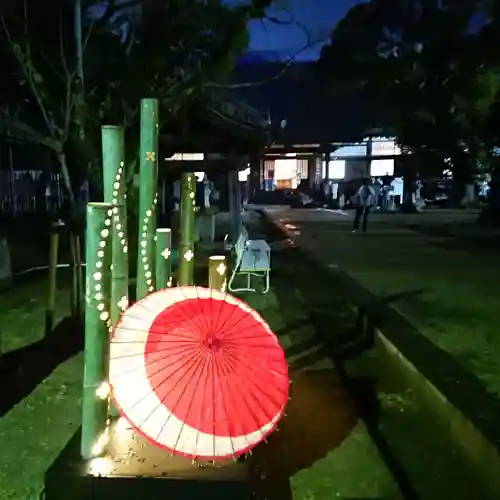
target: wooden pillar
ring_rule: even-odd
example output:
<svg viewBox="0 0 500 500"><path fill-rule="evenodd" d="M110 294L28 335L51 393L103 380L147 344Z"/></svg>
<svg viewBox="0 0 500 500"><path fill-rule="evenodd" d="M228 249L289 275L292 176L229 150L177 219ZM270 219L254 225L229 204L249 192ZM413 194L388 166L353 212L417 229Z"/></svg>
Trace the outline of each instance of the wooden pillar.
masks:
<svg viewBox="0 0 500 500"><path fill-rule="evenodd" d="M329 181L330 175L330 153L324 153L323 158L324 158L325 166L324 180L327 182Z"/></svg>
<svg viewBox="0 0 500 500"><path fill-rule="evenodd" d="M315 187L316 167L316 158L313 154L313 156L309 157L307 161L308 161L308 166L307 164L308 169L307 174L308 182L308 186L311 190Z"/></svg>
<svg viewBox="0 0 500 500"><path fill-rule="evenodd" d="M12 284L12 271L10 251L7 238L0 236L0 290L9 288Z"/></svg>
<svg viewBox="0 0 500 500"><path fill-rule="evenodd" d="M323 159L321 155L317 155L315 158L316 171L315 172L315 189L319 189L321 185L321 181L323 177L322 170Z"/></svg>
<svg viewBox="0 0 500 500"><path fill-rule="evenodd" d="M261 183L262 182L261 175L261 161L260 157L253 157L250 163L250 174L248 178L248 202L251 202L255 197L260 189Z"/></svg>
<svg viewBox="0 0 500 500"><path fill-rule="evenodd" d="M230 224L230 235L232 244L236 242L239 234L242 221L241 216L241 195L238 177L238 170L234 168L228 171L228 192L229 202Z"/></svg>
<svg viewBox="0 0 500 500"><path fill-rule="evenodd" d="M366 151L367 158L366 165L366 171L365 176L370 178L371 174L371 170L372 158L373 149L372 138L369 138L367 142Z"/></svg>
<svg viewBox="0 0 500 500"><path fill-rule="evenodd" d="M259 161L259 169L260 189L261 191L265 191L265 177L266 179L265 172L265 158L261 158Z"/></svg>

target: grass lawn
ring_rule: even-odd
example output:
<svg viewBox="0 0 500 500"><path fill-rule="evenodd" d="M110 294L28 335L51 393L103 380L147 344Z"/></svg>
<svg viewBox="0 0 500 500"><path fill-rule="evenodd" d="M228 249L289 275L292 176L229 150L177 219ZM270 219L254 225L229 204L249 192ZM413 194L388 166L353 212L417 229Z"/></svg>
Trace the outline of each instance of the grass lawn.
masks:
<svg viewBox="0 0 500 500"><path fill-rule="evenodd" d="M495 265L498 255L494 249L478 248L473 251L457 239L439 235L439 226L435 225L432 235L399 226L401 219L396 215L391 218L374 216L368 234L351 234L349 219L330 221L309 221L303 223L283 214L285 222L292 224L300 230L297 240L327 265L338 265L375 294L384 295L399 292L421 290L421 293L400 301L393 306L402 313L425 335L436 344L451 354L482 380L489 391L500 396L500 347L498 294L500 290L500 267ZM412 224L419 224L419 214L411 219Z"/></svg>
<svg viewBox="0 0 500 500"><path fill-rule="evenodd" d="M287 310L283 311L273 291L265 296L254 294L245 297L268 321L274 330L280 333L280 338L287 351L292 373L293 386L287 415L282 421L279 432L272 434L268 443L260 446L251 458L267 494L273 494L268 498L285 499L291 492L295 500L324 500L332 498L375 497L394 493L395 488L364 427L358 420L356 408L349 396L342 387L329 360L325 358L304 315L306 311L301 305L300 293L287 289L290 299ZM81 383L83 370L82 355L78 355L60 366L25 399L0 420L0 490L2 500L35 500L43 485L43 478L46 470L80 424Z"/></svg>
<svg viewBox="0 0 500 500"><path fill-rule="evenodd" d="M356 406L340 382L330 360L326 358L314 335L314 331L308 319L308 310L300 292L282 281L277 283L268 295L250 294L244 298L261 313L279 335L290 364L293 383L287 416L282 420L279 431L271 436L268 443L259 446L251 459L261 484L270 499L325 500L332 498L381 497L393 498L396 490L391 477L359 418ZM0 419L0 496L1 500L36 500L43 485L44 473L79 425L83 366L81 353L62 364L32 392ZM0 304L0 316L4 325L2 337L4 352L15 350L37 341L43 336L46 288L45 279L5 293ZM68 293L59 293L58 314L63 317L68 309Z"/></svg>
<svg viewBox="0 0 500 500"><path fill-rule="evenodd" d="M42 271L25 283L0 293L0 355L29 345L41 339L44 335L48 285L48 273ZM68 270L58 270L58 292L56 300L56 323L63 318L68 316L70 311L69 291L70 285L70 279Z"/></svg>
<svg viewBox="0 0 500 500"><path fill-rule="evenodd" d="M358 404L365 409L364 413L371 437L377 441L380 451L391 466L391 471L398 479L404 497L425 499L444 498L466 499L473 498L490 498L484 491L484 486L470 469L470 465L459 452L455 441L451 440L447 430L421 395L405 384L397 367L398 363L385 353L378 341L372 349L361 353L360 349L353 349L353 339L359 338L359 328L354 327L341 276L330 272L328 281L322 277L320 266L311 265L303 253L291 251L273 253L273 281L279 294L280 283L299 286L303 305L296 303L290 305L287 315L293 316L293 311L310 311L310 321L337 356L346 360L353 390L358 397ZM324 476L311 474L311 484L316 484L316 492L324 485L324 498L328 498L328 478L333 466L329 465L324 468ZM349 481L357 472L360 482L364 481L366 467L356 468L357 458L351 463L346 459L345 480ZM300 231L310 239L312 235L303 227ZM331 249L319 244L315 248ZM365 494L365 498L372 498L371 494ZM357 497L351 494L344 498Z"/></svg>
<svg viewBox="0 0 500 500"><path fill-rule="evenodd" d="M36 500L43 485L43 477L46 469L62 448L78 424L80 415L79 404L81 389L82 361L80 355L57 367L55 371L32 392L0 419L0 499L5 500ZM21 349L42 339L44 335L47 286L46 279L31 280L0 295L0 321L2 326L0 333L1 351L3 354ZM68 315L69 311L68 274L61 274L57 303L56 322ZM23 371L22 365L16 369Z"/></svg>
<svg viewBox="0 0 500 500"><path fill-rule="evenodd" d="M301 292L285 279L273 278L274 286L268 295L246 294L243 298L263 316L277 334L286 353L292 379L291 396L286 415L279 425L279 432L272 433L267 444L259 445L251 458L251 462L263 482L264 494L268 499L321 500L359 498L397 498L397 490L391 476L361 421L356 405L339 380L331 361L326 355L316 336L309 317L310 311ZM348 311L338 308L337 313L341 315ZM334 305L336 298L330 297Z"/></svg>
<svg viewBox="0 0 500 500"><path fill-rule="evenodd" d="M63 448L80 423L80 402L82 387L83 364L81 354L61 365L27 397L0 420L0 499L5 500L38 500L38 496L43 486L45 471Z"/></svg>

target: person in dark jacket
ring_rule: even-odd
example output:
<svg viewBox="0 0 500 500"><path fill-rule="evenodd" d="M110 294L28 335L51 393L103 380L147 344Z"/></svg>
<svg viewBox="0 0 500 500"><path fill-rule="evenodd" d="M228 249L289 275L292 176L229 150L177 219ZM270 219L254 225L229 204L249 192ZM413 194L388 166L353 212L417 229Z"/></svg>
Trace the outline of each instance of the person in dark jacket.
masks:
<svg viewBox="0 0 500 500"><path fill-rule="evenodd" d="M362 220L362 231L366 233L369 212L371 207L375 202L375 192L370 183L370 179L365 178L356 195L357 200L356 211L353 226L353 233L358 230L360 220Z"/></svg>

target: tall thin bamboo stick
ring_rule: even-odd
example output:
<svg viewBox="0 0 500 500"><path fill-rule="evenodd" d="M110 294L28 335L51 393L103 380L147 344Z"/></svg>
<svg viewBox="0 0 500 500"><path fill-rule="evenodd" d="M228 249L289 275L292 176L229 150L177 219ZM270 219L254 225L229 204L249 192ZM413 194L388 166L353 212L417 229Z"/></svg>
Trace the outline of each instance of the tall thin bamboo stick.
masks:
<svg viewBox="0 0 500 500"><path fill-rule="evenodd" d="M54 326L57 285L57 269L59 246L60 239L59 234L61 229L65 224L59 221L58 221L53 223L51 227L50 242L49 274L48 281L48 296L45 327L45 335L49 335L52 331Z"/></svg>

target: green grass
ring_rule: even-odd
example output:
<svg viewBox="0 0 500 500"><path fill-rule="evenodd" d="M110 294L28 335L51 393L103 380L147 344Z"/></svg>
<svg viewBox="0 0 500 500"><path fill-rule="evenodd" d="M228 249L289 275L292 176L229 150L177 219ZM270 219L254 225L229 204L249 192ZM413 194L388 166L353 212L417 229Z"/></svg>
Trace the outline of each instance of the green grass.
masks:
<svg viewBox="0 0 500 500"><path fill-rule="evenodd" d="M40 340L44 335L48 285L47 280L47 272L42 272L26 283L0 293L0 354L19 349ZM58 291L56 301L56 323L65 317L69 316L70 309L69 294L69 273L59 271L58 276Z"/></svg>
<svg viewBox="0 0 500 500"><path fill-rule="evenodd" d="M0 420L0 499L5 500L38 500L38 496L43 486L45 472L79 426L80 418L80 404L83 371L82 356L79 355L58 367L54 372L27 397Z"/></svg>
<svg viewBox="0 0 500 500"><path fill-rule="evenodd" d="M332 498L375 497L394 494L395 489L390 476L359 419L354 404L338 379L329 359L325 358L314 336L314 332L307 318L308 311L300 292L292 287L282 287L282 283L267 295L250 294L245 297L250 304L256 307L279 335L293 371L292 399L289 404L288 415L281 421L280 432L272 434L268 445L262 445L256 451L253 458L264 473L264 487L284 499L283 492L290 488L295 500L326 500ZM28 396L0 420L0 499L5 500L36 500L42 488L45 472L80 424L81 387L83 371L82 354L62 364ZM42 338L45 309L46 283L42 280L14 290L5 295L0 307L0 316L6 326L3 331L3 347L5 352L23 347ZM68 309L68 290L62 285L58 306L59 317L65 315Z"/></svg>
<svg viewBox="0 0 500 500"><path fill-rule="evenodd" d="M323 356L313 340L303 351L293 348L313 338L311 327L305 320L306 310L297 291L291 289L289 305L284 312L273 292L266 296L253 294L245 298L256 307L280 336L283 346L293 353L289 357L291 366L299 365L299 360L316 352L311 361L303 365L293 373L294 386L287 416L283 419L279 432L270 437L269 445L262 445L253 456L269 475L263 483L281 498L283 472L289 482L295 500L326 500L331 498L368 497L394 491L390 476L377 454L364 427L359 422L352 402L336 377L330 361ZM80 424L80 409L82 374L82 354L60 366L34 391L0 420L0 490L2 500L36 500L43 485L44 473Z"/></svg>
<svg viewBox="0 0 500 500"><path fill-rule="evenodd" d="M486 249L466 250L459 240L443 236L427 236L403 227L397 227L397 218L380 224L375 215L368 234L351 234L348 223L315 222L304 224L300 227L299 241L327 265L338 265L375 294L381 295L422 289L422 293L403 300L393 306L403 314L425 335L437 345L447 351L481 379L489 391L500 396L500 347L498 294L500 290L500 267L495 265L497 255ZM418 216L411 221L418 224ZM290 221L298 227L298 222Z"/></svg>
<svg viewBox="0 0 500 500"><path fill-rule="evenodd" d="M268 444L259 445L252 458L252 465L261 472L266 496L271 499L284 499L291 497L295 500L327 500L340 498L396 498L396 488L388 471L363 424L359 419L356 406L337 376L330 359L325 357L308 318L309 311L301 293L290 285L285 288L282 281L267 295L247 294L244 299L263 316L277 334L287 355L292 378L291 397L286 414L279 426L280 431L271 435Z"/></svg>
<svg viewBox="0 0 500 500"><path fill-rule="evenodd" d="M29 395L0 419L0 499L5 500L36 500L43 485L43 478L46 470L64 446L79 424L80 412L79 405L81 390L83 369L81 355L61 365ZM39 341L44 335L47 288L47 280L38 278L0 294L0 347L2 353L17 350ZM56 322L69 315L68 273L60 273L59 288L57 297Z"/></svg>

